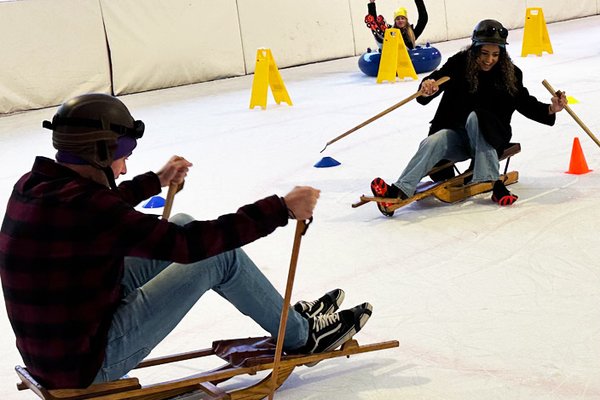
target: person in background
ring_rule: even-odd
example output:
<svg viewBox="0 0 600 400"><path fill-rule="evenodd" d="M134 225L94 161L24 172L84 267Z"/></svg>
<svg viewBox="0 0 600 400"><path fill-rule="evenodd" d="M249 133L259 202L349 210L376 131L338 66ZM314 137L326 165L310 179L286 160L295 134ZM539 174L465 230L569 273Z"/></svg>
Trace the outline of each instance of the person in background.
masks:
<svg viewBox="0 0 600 400"><path fill-rule="evenodd" d="M380 49L383 45L385 30L389 28L395 28L399 29L405 44L408 49L414 49L416 45L416 41L425 29L428 21L428 14L423 0L415 0L418 13L418 18L416 27L409 23L407 9L403 7L398 8L394 13L394 25L387 24L383 16L377 14L375 0L369 0L368 7L368 13L365 19L365 23L370 29Z"/></svg>
<svg viewBox="0 0 600 400"><path fill-rule="evenodd" d="M64 102L51 121L44 121L44 127L52 130L53 145L58 150L54 160L37 156L31 170L18 180L10 197L0 232L0 275L7 312L16 337L16 345L31 375L48 389L84 388L91 384L119 379L138 364L160 342L169 334L206 291L212 289L276 338L284 299L240 247L269 234L292 219L311 219L320 191L310 187L296 187L283 197L272 195L214 220L198 221L186 214L177 214L168 221L136 210L134 206L172 184L182 184L192 164L183 157L172 156L158 172L147 172L117 186L115 179L127 172L126 163L144 132L143 121L134 120L126 106L116 97L103 94L85 94ZM342 289L334 289L315 301L300 301L290 309L284 344L285 351L296 353L313 353L331 350L341 345L359 331L370 317L373 308L367 303L336 313L344 297ZM206 309L206 313L218 316L218 310Z"/></svg>
<svg viewBox="0 0 600 400"><path fill-rule="evenodd" d="M420 90L424 93L416 100L424 106L439 95L443 94L429 130L429 136L421 142L419 148L398 179L390 185L378 177L371 182L371 190L375 196L405 199L413 195L420 180L439 162L444 159L456 162L472 159L473 183L484 182L494 182L492 200L502 206L514 204L518 197L509 192L499 177L499 156L508 145L512 136L511 119L515 110L530 119L548 125L554 125L557 114L568 104L565 92L559 92L552 96L550 103L539 102L523 85L523 75L521 70L515 66L506 50L508 31L499 21L488 19L479 22L472 31L472 45L449 58L443 66L422 80ZM440 87L434 82L444 76L451 78ZM385 203L378 203L381 212L388 216Z"/></svg>

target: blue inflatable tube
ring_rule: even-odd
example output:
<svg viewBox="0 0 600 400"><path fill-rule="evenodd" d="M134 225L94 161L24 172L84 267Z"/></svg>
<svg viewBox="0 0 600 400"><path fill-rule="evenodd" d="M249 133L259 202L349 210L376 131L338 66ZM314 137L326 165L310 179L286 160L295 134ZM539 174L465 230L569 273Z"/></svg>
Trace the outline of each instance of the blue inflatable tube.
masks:
<svg viewBox="0 0 600 400"><path fill-rule="evenodd" d="M413 49L409 49L408 52L415 70L417 74L428 72L435 70L441 62L441 54L439 50L427 43L426 46L417 46ZM369 50L360 56L358 60L359 69L365 74L369 76L376 77L378 73L381 54L379 51L373 51Z"/></svg>

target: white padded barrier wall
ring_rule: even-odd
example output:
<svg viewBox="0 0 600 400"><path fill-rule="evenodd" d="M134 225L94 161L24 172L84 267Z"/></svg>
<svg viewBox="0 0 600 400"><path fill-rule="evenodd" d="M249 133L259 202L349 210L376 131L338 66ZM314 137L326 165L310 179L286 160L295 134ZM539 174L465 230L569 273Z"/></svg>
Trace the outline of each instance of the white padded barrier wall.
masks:
<svg viewBox="0 0 600 400"><path fill-rule="evenodd" d="M348 0L248 0L240 0L238 4L242 37L247 71L254 72L257 48L270 48L279 68L338 58L354 56L353 31Z"/></svg>
<svg viewBox="0 0 600 400"><path fill-rule="evenodd" d="M11 2L0 2L0 72L0 113L9 113L23 110L41 108L60 104L66 99L84 92L99 92L110 93L110 73L104 32L98 0L23 0Z"/></svg>
<svg viewBox="0 0 600 400"><path fill-rule="evenodd" d="M446 0L447 25L448 39L471 37L474 26L481 20L486 19L495 19L499 21L508 29L512 29L523 26L526 6L525 1L521 0L488 0L484 1L476 0Z"/></svg>
<svg viewBox="0 0 600 400"><path fill-rule="evenodd" d="M575 2L566 2L562 0L488 0L484 2L479 0L445 0L447 15L447 31L449 40L464 37L470 37L474 26L479 20L489 18L499 20L509 29L523 28L525 22L526 8L539 7L543 9L545 19L547 23L583 17L596 14L596 0L583 0Z"/></svg>
<svg viewBox="0 0 600 400"><path fill-rule="evenodd" d="M0 30L2 55L0 59L0 114L55 105L70 97L85 92L104 92L119 95L206 81L226 77L243 75L254 71L256 50L261 47L271 48L279 68L362 54L368 47L375 48L376 44L364 22L368 0L221 0L30 0L0 1ZM417 43L422 44L464 38L466 45L476 22L485 18L497 18L510 29L523 28L526 7L542 7L547 23L600 14L600 0L563 1L559 0L425 0L430 22ZM391 22L394 10L400 6L407 7L410 22L416 23L416 7L413 0L378 0L378 12ZM517 50L519 34L510 36Z"/></svg>
<svg viewBox="0 0 600 400"><path fill-rule="evenodd" d="M597 0L566 1L556 0L526 0L526 8L537 7L542 8L546 22L554 22L580 18L587 16L593 15L597 13ZM523 14L522 19L524 20L525 16ZM521 26L524 25L522 21Z"/></svg>
<svg viewBox="0 0 600 400"><path fill-rule="evenodd" d="M118 95L176 86L245 74L238 20L235 0L100 0L105 22L107 36L112 61L114 93Z"/></svg>

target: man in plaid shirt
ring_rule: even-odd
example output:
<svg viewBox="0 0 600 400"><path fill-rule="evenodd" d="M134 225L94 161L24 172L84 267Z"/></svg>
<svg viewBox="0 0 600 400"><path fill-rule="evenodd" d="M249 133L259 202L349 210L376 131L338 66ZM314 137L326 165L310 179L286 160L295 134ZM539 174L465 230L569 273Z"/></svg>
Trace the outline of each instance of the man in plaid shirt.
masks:
<svg viewBox="0 0 600 400"><path fill-rule="evenodd" d="M207 290L213 289L275 337L277 333L283 300L281 296L240 247L285 226L289 218L306 219L311 217L320 191L309 187L296 187L284 197L270 196L211 221L196 221L184 214L175 215L168 222L135 210L135 205L156 194L171 183L181 184L192 164L182 157L172 157L160 171L142 174L117 186L114 180L126 172L126 161L144 132L144 123L134 120L126 106L117 98L102 94L86 94L67 101L58 110L52 121L44 121L44 127L53 130L53 145L57 149L56 160L37 156L31 170L15 184L0 232L0 273L7 311L16 337L16 344L30 373L48 388L82 388L94 383L118 379L137 365L177 324ZM371 314L371 307L367 302L348 310L337 312L345 293L336 288L313 302L300 301L290 310L284 346L287 351L312 353L332 350L357 333Z"/></svg>

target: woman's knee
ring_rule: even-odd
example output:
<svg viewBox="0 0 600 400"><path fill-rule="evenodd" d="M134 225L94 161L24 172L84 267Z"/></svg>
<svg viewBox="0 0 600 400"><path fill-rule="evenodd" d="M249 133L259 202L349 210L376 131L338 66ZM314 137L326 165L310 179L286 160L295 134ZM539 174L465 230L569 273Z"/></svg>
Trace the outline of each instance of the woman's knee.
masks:
<svg viewBox="0 0 600 400"><path fill-rule="evenodd" d="M473 127L479 129L478 117L475 111L472 111L468 116L465 124L465 128L468 130Z"/></svg>
<svg viewBox="0 0 600 400"><path fill-rule="evenodd" d="M440 148L445 150L448 146L449 138L451 131L444 129L429 136L422 141L422 146L431 150Z"/></svg>

